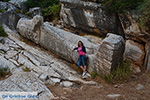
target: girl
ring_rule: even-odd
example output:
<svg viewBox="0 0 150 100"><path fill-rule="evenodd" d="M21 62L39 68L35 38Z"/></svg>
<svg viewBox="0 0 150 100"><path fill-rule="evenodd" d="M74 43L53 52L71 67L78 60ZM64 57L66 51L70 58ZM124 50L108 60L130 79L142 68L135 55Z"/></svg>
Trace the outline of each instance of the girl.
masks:
<svg viewBox="0 0 150 100"><path fill-rule="evenodd" d="M83 72L82 76L86 76L85 75L87 71L86 72L87 68L87 62L86 49L82 41L79 41L78 43L78 47L73 49L76 50L77 50L79 55L78 62L77 60L77 64L83 71Z"/></svg>

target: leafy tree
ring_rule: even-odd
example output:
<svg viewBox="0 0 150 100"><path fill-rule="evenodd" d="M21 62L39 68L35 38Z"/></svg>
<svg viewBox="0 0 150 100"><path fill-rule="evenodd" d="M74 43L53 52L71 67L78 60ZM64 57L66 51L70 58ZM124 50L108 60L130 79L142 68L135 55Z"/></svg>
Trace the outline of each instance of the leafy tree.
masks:
<svg viewBox="0 0 150 100"><path fill-rule="evenodd" d="M114 13L112 12L122 13L126 11L135 9L144 1L142 0L105 0L107 1L103 1L105 2L103 3L107 11L111 12Z"/></svg>
<svg viewBox="0 0 150 100"><path fill-rule="evenodd" d="M3 26L0 26L0 37L7 37L8 36L6 32L4 31Z"/></svg>
<svg viewBox="0 0 150 100"><path fill-rule="evenodd" d="M30 8L37 7L41 7L43 16L46 18L44 19L51 19L49 20L58 19L59 18L60 6L59 0L29 0L25 3L28 9Z"/></svg>
<svg viewBox="0 0 150 100"><path fill-rule="evenodd" d="M150 32L150 0L144 0L144 1L139 7L139 11L141 12L142 16L140 18L140 23L143 28L145 28L146 31Z"/></svg>

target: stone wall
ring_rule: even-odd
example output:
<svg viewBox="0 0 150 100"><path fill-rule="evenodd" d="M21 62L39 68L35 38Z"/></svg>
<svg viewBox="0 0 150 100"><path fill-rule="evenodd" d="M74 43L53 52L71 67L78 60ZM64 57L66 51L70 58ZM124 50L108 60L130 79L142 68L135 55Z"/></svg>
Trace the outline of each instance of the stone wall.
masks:
<svg viewBox="0 0 150 100"><path fill-rule="evenodd" d="M82 30L88 32L95 33L99 35L103 35L100 33L106 33L111 32L115 33L118 32L119 28L117 20L117 16L110 14L106 13L106 11L105 11L100 3L89 2L80 0L60 0L60 1L62 5L60 16L63 21L64 26L69 27L67 26Z"/></svg>
<svg viewBox="0 0 150 100"><path fill-rule="evenodd" d="M29 20L30 19L21 18L18 23L17 27L20 34L25 37L40 45L56 54L70 62L76 62L78 57L78 56L77 52L73 51L75 52L72 51L74 47L76 47L79 40L83 41L84 44L87 49L87 53L89 58L89 72L97 71L98 72L102 71L101 73L105 74L109 73L111 68L118 66L121 61L122 63L122 59L123 55L124 48L123 50L124 44L124 42L122 37L117 35L111 34L109 34L107 38L103 40L102 44L97 44L92 42L86 38L81 36L76 35L70 32L67 32L63 30L56 27L52 26L47 22L43 23L43 18L40 16L35 16L33 19ZM107 63L110 63L105 66L106 68L102 65L100 65L104 55L105 55L106 58L110 58L112 60L108 60ZM110 51L108 55L107 53L107 50ZM101 60L97 60L100 56ZM100 69L103 67L104 69ZM108 70L106 69L109 68Z"/></svg>

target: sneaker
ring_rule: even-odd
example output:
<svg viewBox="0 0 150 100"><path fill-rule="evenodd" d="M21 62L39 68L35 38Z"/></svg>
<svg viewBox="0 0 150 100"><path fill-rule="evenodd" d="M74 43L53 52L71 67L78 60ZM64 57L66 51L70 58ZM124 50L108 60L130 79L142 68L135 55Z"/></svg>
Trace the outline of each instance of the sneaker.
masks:
<svg viewBox="0 0 150 100"><path fill-rule="evenodd" d="M81 77L84 79L88 78L87 77L86 75Z"/></svg>
<svg viewBox="0 0 150 100"><path fill-rule="evenodd" d="M82 75L82 77L86 75L87 72L83 72Z"/></svg>

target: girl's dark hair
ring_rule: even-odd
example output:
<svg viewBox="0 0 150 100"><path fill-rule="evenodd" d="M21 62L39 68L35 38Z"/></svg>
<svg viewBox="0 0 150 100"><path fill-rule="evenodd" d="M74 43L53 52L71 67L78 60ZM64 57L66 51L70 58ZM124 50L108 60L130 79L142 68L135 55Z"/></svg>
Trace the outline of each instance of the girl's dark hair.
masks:
<svg viewBox="0 0 150 100"><path fill-rule="evenodd" d="M84 48L84 45L82 41L80 41L78 42L78 46L79 48L79 43L81 43L81 44Z"/></svg>

